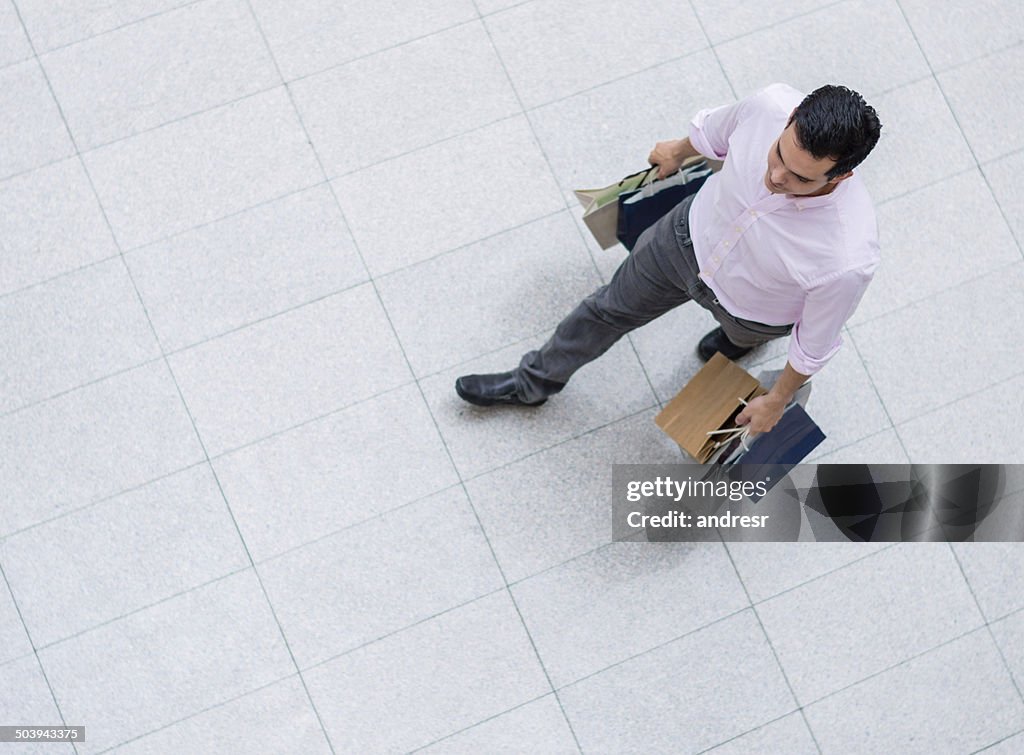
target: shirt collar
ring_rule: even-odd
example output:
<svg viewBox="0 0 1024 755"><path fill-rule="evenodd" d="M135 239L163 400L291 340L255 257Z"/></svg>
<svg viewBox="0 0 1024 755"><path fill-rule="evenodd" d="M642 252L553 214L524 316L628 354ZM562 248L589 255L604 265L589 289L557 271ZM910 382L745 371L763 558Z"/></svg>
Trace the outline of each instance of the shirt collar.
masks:
<svg viewBox="0 0 1024 755"><path fill-rule="evenodd" d="M788 200L792 201L798 210L834 204L845 194L848 189L847 184L855 177L851 177L839 183L833 191L827 194L811 197L807 197L797 196L793 197L785 196Z"/></svg>

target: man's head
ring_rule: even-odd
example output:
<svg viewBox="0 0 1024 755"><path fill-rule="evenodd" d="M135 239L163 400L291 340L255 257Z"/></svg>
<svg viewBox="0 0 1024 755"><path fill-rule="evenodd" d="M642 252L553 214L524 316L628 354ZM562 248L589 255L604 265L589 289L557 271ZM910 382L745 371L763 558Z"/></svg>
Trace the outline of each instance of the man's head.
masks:
<svg viewBox="0 0 1024 755"><path fill-rule="evenodd" d="M785 128L768 152L768 168L764 180L765 186L773 193L813 196L829 193L842 181L852 175L852 171L872 150L879 138L880 124L874 109L857 93L843 86L826 85L809 94L794 110Z"/></svg>

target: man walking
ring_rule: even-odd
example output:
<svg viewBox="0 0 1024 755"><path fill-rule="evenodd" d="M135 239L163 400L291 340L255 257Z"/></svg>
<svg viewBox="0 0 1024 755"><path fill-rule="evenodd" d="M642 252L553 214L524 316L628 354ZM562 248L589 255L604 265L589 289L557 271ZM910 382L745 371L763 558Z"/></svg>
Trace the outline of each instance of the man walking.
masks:
<svg viewBox="0 0 1024 755"><path fill-rule="evenodd" d="M691 299L710 311L721 326L701 339L697 352L706 361L717 351L733 360L771 339L790 335L787 367L767 394L751 401L736 420L754 432L766 432L775 426L796 390L834 356L841 344L840 330L855 310L880 261L874 209L866 190L853 170L876 145L881 127L875 112L860 95L842 86L826 85L806 96L786 85L776 83L735 104L701 111L692 120L688 138L659 142L647 158L663 178L677 171L686 158L699 154L725 162L721 171L644 233L608 283L583 300L558 326L542 348L524 354L517 369L504 373L461 376L454 385L460 398L477 405L538 405L564 388L572 373L610 348L621 336Z"/></svg>

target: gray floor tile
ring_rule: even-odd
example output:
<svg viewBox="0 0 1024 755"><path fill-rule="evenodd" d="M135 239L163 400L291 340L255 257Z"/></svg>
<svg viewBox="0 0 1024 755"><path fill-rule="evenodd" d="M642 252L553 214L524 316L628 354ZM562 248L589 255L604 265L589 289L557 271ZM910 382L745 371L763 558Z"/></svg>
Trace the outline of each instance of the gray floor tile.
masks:
<svg viewBox="0 0 1024 755"><path fill-rule="evenodd" d="M0 5L0 66L6 66L33 57L33 52L26 36L17 12L11 0L1 0Z"/></svg>
<svg viewBox="0 0 1024 755"><path fill-rule="evenodd" d="M987 620L992 621L1024 607L1024 547L1019 543L974 542L970 543L957 543L952 546L963 569L971 588Z"/></svg>
<svg viewBox="0 0 1024 755"><path fill-rule="evenodd" d="M458 479L416 386L410 384L332 415L215 459L213 465L251 553L257 562L458 483Z"/></svg>
<svg viewBox="0 0 1024 755"><path fill-rule="evenodd" d="M935 411L913 418L898 427L912 461L919 463L989 463L1024 464L1024 450L1019 443L1007 441L1006 437L992 431L992 425L1008 418L1024 416L1024 374L949 404Z"/></svg>
<svg viewBox="0 0 1024 755"><path fill-rule="evenodd" d="M604 0L582 4L568 0L552 0L544 3L527 3L487 17L485 21L512 81L525 107L532 108L706 47L706 41L690 4L667 4L658 0L640 0L627 4Z"/></svg>
<svg viewBox="0 0 1024 755"><path fill-rule="evenodd" d="M58 5L49 0L16 0L22 17L36 47L40 53L103 33L185 4L190 0L133 0L129 3L111 3L104 0L62 0Z"/></svg>
<svg viewBox="0 0 1024 755"><path fill-rule="evenodd" d="M1017 177L1024 168L1024 150L993 162L984 164L982 169L1000 207L1005 214L1016 237L1019 247L1024 241L1024 192Z"/></svg>
<svg viewBox="0 0 1024 755"><path fill-rule="evenodd" d="M1024 689L1024 612L1019 611L996 622L991 625L992 634L1001 651L1018 689ZM993 677L999 678L999 675L993 673Z"/></svg>
<svg viewBox="0 0 1024 755"><path fill-rule="evenodd" d="M2 584L0 588L0 664L5 664L18 658L33 653L33 648L6 584ZM5 572L10 572L4 558ZM4 542L0 541L1 548Z"/></svg>
<svg viewBox="0 0 1024 755"><path fill-rule="evenodd" d="M993 271L1021 259L1021 254L986 183L978 171L972 170L889 202L878 209L882 263L850 322L851 326L890 312L914 301L923 300L962 281ZM948 219L960 216L972 218L969 223L950 223Z"/></svg>
<svg viewBox="0 0 1024 755"><path fill-rule="evenodd" d="M805 705L979 626L983 620L947 544L900 544L758 605L758 612L799 701Z"/></svg>
<svg viewBox="0 0 1024 755"><path fill-rule="evenodd" d="M753 602L760 602L883 550L888 545L883 543L820 542L782 543L741 543L729 542L727 546L742 580Z"/></svg>
<svg viewBox="0 0 1024 755"><path fill-rule="evenodd" d="M37 61L33 59L0 69L0 145L0 179L23 172L73 154L74 148L58 109Z"/></svg>
<svg viewBox="0 0 1024 755"><path fill-rule="evenodd" d="M516 581L611 542L611 524L609 498L613 463L677 463L683 460L677 446L654 425L652 410L600 429L467 482L466 487L508 581Z"/></svg>
<svg viewBox="0 0 1024 755"><path fill-rule="evenodd" d="M377 279L377 285L384 305L415 373L423 376L513 343L544 329L553 328L578 302L600 286L593 264L570 217L564 211Z"/></svg>
<svg viewBox="0 0 1024 755"><path fill-rule="evenodd" d="M4 725L61 725L61 718L35 655L30 656L0 667L0 720L5 721ZM76 752L71 744L49 742L44 744L38 743L24 744L4 743L4 755L26 755L30 753L62 753L69 755ZM85 721L75 721L72 725L85 725L87 739L91 730Z"/></svg>
<svg viewBox="0 0 1024 755"><path fill-rule="evenodd" d="M957 122L934 78L929 77L868 99L878 114L882 127L879 141L872 153L856 170L862 176L875 202L880 203L974 167L974 159ZM888 257L883 246L883 263Z"/></svg>
<svg viewBox="0 0 1024 755"><path fill-rule="evenodd" d="M794 17L812 12L831 3L836 0L772 0L755 3L733 2L729 0L693 0L693 5L713 45L772 26L782 23Z"/></svg>
<svg viewBox="0 0 1024 755"><path fill-rule="evenodd" d="M1014 0L980 0L944 3L938 13L936 5L925 0L901 0L901 5L932 68L937 72L1021 41L1021 29L1024 25L1024 6Z"/></svg>
<svg viewBox="0 0 1024 755"><path fill-rule="evenodd" d="M203 460L202 450L165 363L155 362L0 419L0 478L6 480L0 491L0 533L6 534L52 517L69 508L110 496Z"/></svg>
<svg viewBox="0 0 1024 755"><path fill-rule="evenodd" d="M299 667L307 668L505 586L482 531L461 489L453 488L259 565L260 574Z"/></svg>
<svg viewBox="0 0 1024 755"><path fill-rule="evenodd" d="M217 219L268 200L308 187L322 180L322 175L285 90L277 88L87 153L84 158L121 247L126 250Z"/></svg>
<svg viewBox="0 0 1024 755"><path fill-rule="evenodd" d="M427 748L425 752L433 754L439 753L473 755L484 752L496 755L518 755L523 752L544 753L552 755L563 755L579 752L559 704L553 694L542 698L489 720Z"/></svg>
<svg viewBox="0 0 1024 755"><path fill-rule="evenodd" d="M1024 105L1018 97L1007 96L1008 72L1018 73L1024 69L1024 45L1019 45L977 60L952 70L938 74L938 80L951 105L978 161L986 162L1024 147L1024 136L1018 126L1024 114Z"/></svg>
<svg viewBox="0 0 1024 755"><path fill-rule="evenodd" d="M366 273L329 188L323 184L127 254L125 258L163 347L171 352L367 280Z"/></svg>
<svg viewBox="0 0 1024 755"><path fill-rule="evenodd" d="M114 258L0 299L0 319L7 325L0 334L0 352L5 355L4 366L0 371L0 411L8 412L113 373L159 357L160 351L123 262L120 258Z"/></svg>
<svg viewBox="0 0 1024 755"><path fill-rule="evenodd" d="M299 5L287 0L253 0L252 5L286 80L309 74L420 37L425 36L476 17L476 11L471 0L454 0L444 3L411 4L402 0L356 0L342 4L329 0L308 0Z"/></svg>
<svg viewBox="0 0 1024 755"><path fill-rule="evenodd" d="M8 538L0 546L7 574L37 648L41 647L248 566L242 544L208 466L196 466L146 486ZM87 597L82 595L82 585L88 585Z"/></svg>
<svg viewBox="0 0 1024 755"><path fill-rule="evenodd" d="M929 69L895 0L851 0L832 5L811 13L717 46L716 51L726 73L741 97L776 81L785 82L807 93L826 83L842 84L859 92L870 101L872 95L927 75ZM823 39L843 39L845 44L820 44ZM855 47L858 54L850 55L850 47Z"/></svg>
<svg viewBox="0 0 1024 755"><path fill-rule="evenodd" d="M292 677L148 735L117 748L118 755L164 755L168 753L228 753L255 746L262 753L300 753L314 755L324 755L331 752L320 724L298 677Z"/></svg>
<svg viewBox="0 0 1024 755"><path fill-rule="evenodd" d="M856 755L861 753L894 752L923 755L972 752L1020 729L1024 722L1024 709L1011 684L1009 677L987 632L980 630L806 708L806 715L823 752Z"/></svg>
<svg viewBox="0 0 1024 755"><path fill-rule="evenodd" d="M307 671L304 676L336 750L343 752L409 750L429 743L540 696L550 689L508 594L504 590Z"/></svg>
<svg viewBox="0 0 1024 755"><path fill-rule="evenodd" d="M565 208L563 201L547 165L524 117L514 117L402 157L399 172L382 165L354 173L333 182L351 229L372 274L378 276Z"/></svg>
<svg viewBox="0 0 1024 755"><path fill-rule="evenodd" d="M351 404L409 381L411 377L372 287L363 285L172 355L168 360L211 457Z"/></svg>
<svg viewBox="0 0 1024 755"><path fill-rule="evenodd" d="M330 176L337 176L456 135L519 112L519 104L482 24L477 20L295 82L290 86L313 142ZM382 72L388 84L382 86Z"/></svg>
<svg viewBox="0 0 1024 755"><path fill-rule="evenodd" d="M180 8L40 57L79 148L85 150L239 98L281 82L245 0L209 0Z"/></svg>
<svg viewBox="0 0 1024 755"><path fill-rule="evenodd" d="M250 570L171 600L41 651L40 657L65 719L86 722L88 737L80 752L97 752L284 677L295 670L254 573Z"/></svg>
<svg viewBox="0 0 1024 755"><path fill-rule="evenodd" d="M600 358L579 370L565 390L539 408L487 407L475 407L459 399L454 390L455 378L464 374L497 372L515 367L523 353L543 344L549 334L545 334L486 356L421 381L422 389L456 465L464 478L474 477L484 472L654 405L655 400L629 342L622 340Z"/></svg>
<svg viewBox="0 0 1024 755"><path fill-rule="evenodd" d="M678 60L668 62L531 111L529 117L562 189L567 190L606 186L647 166L647 156L657 141L680 138L688 134L688 121L699 109L730 103L734 97L710 50L702 50ZM576 198L570 197L574 212L582 214ZM665 97L665 92L672 92L672 97Z"/></svg>
<svg viewBox="0 0 1024 755"><path fill-rule="evenodd" d="M116 255L118 251L78 158L72 158L0 183L0 295L34 284L88 264Z"/></svg>
<svg viewBox="0 0 1024 755"><path fill-rule="evenodd" d="M864 324L852 327L850 331L870 375L894 423L898 425L926 411L931 410L1019 373L1024 359L1024 339L1007 339L1006 334L1019 328L1024 312L1024 263L1016 263ZM969 370L948 370L949 355L973 367ZM912 374L922 378L907 379Z"/></svg>
<svg viewBox="0 0 1024 755"><path fill-rule="evenodd" d="M707 755L776 755L781 752L790 755L816 755L819 751L805 722L800 713L793 713L787 716L730 741L709 751Z"/></svg>
<svg viewBox="0 0 1024 755"><path fill-rule="evenodd" d="M829 464L869 463L880 464L905 464L910 462L895 429L887 429L831 451L820 455L813 453L806 460Z"/></svg>
<svg viewBox="0 0 1024 755"><path fill-rule="evenodd" d="M584 752L648 753L696 752L756 727L796 708L792 696L751 611L732 617L561 690L560 697Z"/></svg>
<svg viewBox="0 0 1024 755"><path fill-rule="evenodd" d="M749 605L721 542L707 543L616 543L513 585L512 593L554 686L558 688L679 637Z"/></svg>

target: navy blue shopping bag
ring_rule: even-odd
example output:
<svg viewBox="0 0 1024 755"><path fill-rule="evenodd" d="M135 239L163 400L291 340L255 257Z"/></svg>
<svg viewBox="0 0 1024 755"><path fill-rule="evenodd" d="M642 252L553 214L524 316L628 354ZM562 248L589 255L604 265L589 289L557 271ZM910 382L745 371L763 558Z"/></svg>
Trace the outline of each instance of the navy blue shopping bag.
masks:
<svg viewBox="0 0 1024 755"><path fill-rule="evenodd" d="M672 176L646 184L637 189L619 194L618 201L617 238L631 252L642 233L674 208L679 202L698 191L712 173L712 169L705 160L701 160Z"/></svg>

